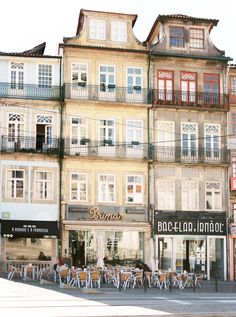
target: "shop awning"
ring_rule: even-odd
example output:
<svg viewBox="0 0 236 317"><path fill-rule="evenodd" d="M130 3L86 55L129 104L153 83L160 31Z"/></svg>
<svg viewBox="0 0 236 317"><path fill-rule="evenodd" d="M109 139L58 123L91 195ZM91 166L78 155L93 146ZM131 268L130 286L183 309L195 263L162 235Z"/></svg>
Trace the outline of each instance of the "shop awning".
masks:
<svg viewBox="0 0 236 317"><path fill-rule="evenodd" d="M16 238L20 237L25 238L58 238L59 236L59 225L57 221L39 221L17 220L3 220L2 218L1 223L1 236L6 238L7 237L12 237Z"/></svg>

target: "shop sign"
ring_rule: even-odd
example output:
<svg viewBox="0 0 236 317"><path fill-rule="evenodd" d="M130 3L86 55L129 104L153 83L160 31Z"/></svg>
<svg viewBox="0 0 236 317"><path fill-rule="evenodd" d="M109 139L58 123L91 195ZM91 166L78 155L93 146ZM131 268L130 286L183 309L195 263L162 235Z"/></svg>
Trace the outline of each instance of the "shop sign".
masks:
<svg viewBox="0 0 236 317"><path fill-rule="evenodd" d="M120 220L120 221L124 220L124 216L119 213L110 213L100 212L99 208L95 207L94 207L90 209L89 214L90 214L89 219L94 220L104 220L109 221L113 220L116 221Z"/></svg>
<svg viewBox="0 0 236 317"><path fill-rule="evenodd" d="M215 217L211 215L201 217L201 215L193 217L186 217L186 215L182 217L178 216L175 214L171 216L167 214L165 218L162 214L159 218L158 213L155 216L155 221L154 230L155 234L166 234L173 235L171 234L192 235L226 235L226 217Z"/></svg>
<svg viewBox="0 0 236 317"><path fill-rule="evenodd" d="M57 238L59 235L58 221L34 221L12 220L1 220L1 233L2 237L12 237L35 238Z"/></svg>
<svg viewBox="0 0 236 317"><path fill-rule="evenodd" d="M145 212L145 210L143 209L137 209L131 208L133 209L126 209L126 213L129 214L144 214Z"/></svg>

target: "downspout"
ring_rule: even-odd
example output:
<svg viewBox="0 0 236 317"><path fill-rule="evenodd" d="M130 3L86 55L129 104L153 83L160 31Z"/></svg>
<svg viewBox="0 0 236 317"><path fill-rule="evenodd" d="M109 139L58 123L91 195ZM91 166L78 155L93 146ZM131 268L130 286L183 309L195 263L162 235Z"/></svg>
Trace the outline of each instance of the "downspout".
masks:
<svg viewBox="0 0 236 317"><path fill-rule="evenodd" d="M60 71L59 69L60 75L59 81L60 93L60 126L59 145L59 236L58 255L61 256L62 254L62 182L63 162L64 153L63 130L63 105L64 96L62 84L62 59L60 59Z"/></svg>

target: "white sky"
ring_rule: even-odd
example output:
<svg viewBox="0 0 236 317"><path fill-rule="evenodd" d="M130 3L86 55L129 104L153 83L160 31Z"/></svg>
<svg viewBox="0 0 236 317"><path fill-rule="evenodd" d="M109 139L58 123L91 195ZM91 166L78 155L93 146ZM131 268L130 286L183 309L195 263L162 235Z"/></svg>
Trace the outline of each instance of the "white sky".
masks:
<svg viewBox="0 0 236 317"><path fill-rule="evenodd" d="M41 0L6 0L1 4L0 33L0 51L5 52L20 52L30 49L43 42L46 42L46 49L45 54L52 55L57 55L58 48L58 44L63 41L63 37L71 37L75 35L77 26L80 9L84 9L102 11L108 11L126 13L137 14L138 16L134 29L135 36L142 42L146 39L155 20L159 14L184 14L196 17L215 19L219 20L218 25L211 31L211 38L216 47L221 50L225 51L226 55L234 59L232 63L236 63L236 41L234 31L236 28L236 0L134 0Z"/></svg>

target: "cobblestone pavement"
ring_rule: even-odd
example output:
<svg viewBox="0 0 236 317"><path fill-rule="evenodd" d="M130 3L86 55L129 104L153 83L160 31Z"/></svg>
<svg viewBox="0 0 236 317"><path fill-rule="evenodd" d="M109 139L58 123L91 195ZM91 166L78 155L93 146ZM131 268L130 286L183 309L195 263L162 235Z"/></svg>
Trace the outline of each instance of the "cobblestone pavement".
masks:
<svg viewBox="0 0 236 317"><path fill-rule="evenodd" d="M70 316L91 317L96 316L100 317L137 316L172 316L199 317L222 316L227 317L236 316L236 284L228 282L218 282L216 290L214 282L206 282L201 289L197 288L194 293L192 289L183 289L185 290L174 289L170 292L169 290L161 290L154 288L144 290L143 288L128 289L120 291L112 287L104 287L97 289L59 288L59 284L43 285L36 281L29 280L25 282L19 280L9 281L4 278L0 278L0 316L26 316L63 317Z"/></svg>

